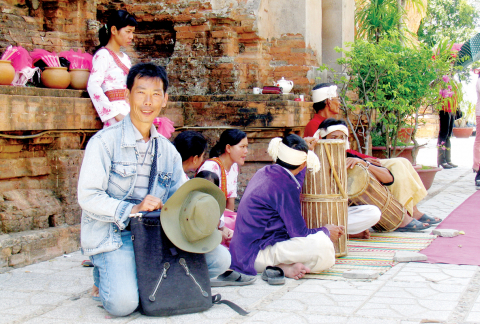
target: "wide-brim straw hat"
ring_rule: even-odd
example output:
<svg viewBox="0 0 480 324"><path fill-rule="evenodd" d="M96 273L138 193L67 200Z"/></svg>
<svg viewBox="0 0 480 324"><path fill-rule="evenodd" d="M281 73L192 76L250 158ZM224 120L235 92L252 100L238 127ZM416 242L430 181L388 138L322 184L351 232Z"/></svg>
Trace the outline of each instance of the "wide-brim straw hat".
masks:
<svg viewBox="0 0 480 324"><path fill-rule="evenodd" d="M217 247L221 242L222 236L218 228L219 220L225 209L226 205L226 201L225 196L221 189L213 183L202 178L195 178L188 181L179 188L167 201L162 208L160 216L161 224L165 233L170 241L177 247L185 251L195 253L208 253Z"/></svg>

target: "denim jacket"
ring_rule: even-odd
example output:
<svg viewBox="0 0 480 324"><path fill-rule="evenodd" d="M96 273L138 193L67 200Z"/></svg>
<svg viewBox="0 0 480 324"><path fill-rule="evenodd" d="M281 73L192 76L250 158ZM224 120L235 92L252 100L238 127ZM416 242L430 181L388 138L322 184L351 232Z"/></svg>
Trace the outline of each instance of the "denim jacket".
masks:
<svg viewBox="0 0 480 324"><path fill-rule="evenodd" d="M134 204L124 201L131 198L137 178L136 165L138 155L133 125L128 114L122 121L100 131L91 138L86 148L78 182L78 202L82 209L81 228L81 243L83 255L92 255L115 250L122 246L121 231L129 224L129 215ZM184 183L184 175L181 157L173 145L164 136L151 134L157 138L157 173L151 194L159 198L165 203L170 196Z"/></svg>

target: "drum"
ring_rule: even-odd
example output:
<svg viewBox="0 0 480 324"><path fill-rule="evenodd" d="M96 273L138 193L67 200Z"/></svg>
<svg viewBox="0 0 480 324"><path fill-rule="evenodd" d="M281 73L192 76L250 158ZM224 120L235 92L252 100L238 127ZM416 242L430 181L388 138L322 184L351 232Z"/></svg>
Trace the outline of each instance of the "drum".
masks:
<svg viewBox="0 0 480 324"><path fill-rule="evenodd" d="M346 191L347 183L345 141L341 140L321 140L316 144L314 152L319 158L321 165L321 169L317 173L307 169L301 197L302 214L308 228L317 228L329 224L345 226L345 234L347 230L348 204L348 196ZM334 242L336 257L347 256L347 234L340 236L337 242Z"/></svg>
<svg viewBox="0 0 480 324"><path fill-rule="evenodd" d="M391 232L398 228L402 222L407 212L405 207L395 198L393 196L389 190L384 186L362 165L357 164L353 169L348 169L348 194L350 202L350 205L376 205L381 211L381 219L373 228L377 231L383 232L381 231Z"/></svg>

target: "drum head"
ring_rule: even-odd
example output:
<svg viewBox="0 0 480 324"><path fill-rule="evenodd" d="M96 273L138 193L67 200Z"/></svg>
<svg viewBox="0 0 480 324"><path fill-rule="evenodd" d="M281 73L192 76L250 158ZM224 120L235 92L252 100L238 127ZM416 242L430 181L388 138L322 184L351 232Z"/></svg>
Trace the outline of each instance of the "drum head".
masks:
<svg viewBox="0 0 480 324"><path fill-rule="evenodd" d="M347 171L348 192L347 193L350 198L353 198L361 195L366 188L369 180L369 174L367 170L359 165L355 165L353 169L348 168Z"/></svg>

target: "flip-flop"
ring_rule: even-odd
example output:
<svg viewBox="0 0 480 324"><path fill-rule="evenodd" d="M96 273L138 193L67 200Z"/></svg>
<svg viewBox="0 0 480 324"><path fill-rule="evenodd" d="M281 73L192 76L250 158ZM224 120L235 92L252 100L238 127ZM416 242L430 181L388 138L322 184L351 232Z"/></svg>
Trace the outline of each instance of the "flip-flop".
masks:
<svg viewBox="0 0 480 324"><path fill-rule="evenodd" d="M432 225L429 224L428 226L424 226L423 223L415 219L414 218L411 222L404 227L400 227L395 230L395 231L400 232L416 232L421 231L427 229Z"/></svg>
<svg viewBox="0 0 480 324"><path fill-rule="evenodd" d="M425 214L423 214L421 218L420 218L417 220L423 223L432 224L436 224L441 222L442 221L441 219L437 221L434 217L429 216Z"/></svg>
<svg viewBox="0 0 480 324"><path fill-rule="evenodd" d="M94 264L89 260L84 260L81 264L83 265L81 266L88 267L94 267Z"/></svg>
<svg viewBox="0 0 480 324"><path fill-rule="evenodd" d="M99 296L91 296L92 300L99 302L101 302L101 300Z"/></svg>
<svg viewBox="0 0 480 324"><path fill-rule="evenodd" d="M271 285L281 285L285 284L285 278L284 271L280 267L272 266L267 266L265 270L262 274L262 279Z"/></svg>
<svg viewBox="0 0 480 324"><path fill-rule="evenodd" d="M256 281L256 276L252 276L240 273L236 271L232 270L227 270L226 272L220 275L215 279L210 279L211 287L239 286L243 286L252 284Z"/></svg>

